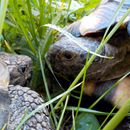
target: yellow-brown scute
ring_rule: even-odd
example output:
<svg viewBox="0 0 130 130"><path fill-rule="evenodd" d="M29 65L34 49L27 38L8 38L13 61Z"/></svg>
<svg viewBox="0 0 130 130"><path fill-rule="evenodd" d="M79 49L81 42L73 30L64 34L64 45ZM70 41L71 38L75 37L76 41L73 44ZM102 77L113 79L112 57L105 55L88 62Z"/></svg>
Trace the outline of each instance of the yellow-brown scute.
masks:
<svg viewBox="0 0 130 130"><path fill-rule="evenodd" d="M110 101L114 104L112 105L117 105L117 108L121 108L128 99L130 99L130 77L125 78L118 86L117 86L112 98L112 101Z"/></svg>
<svg viewBox="0 0 130 130"><path fill-rule="evenodd" d="M84 90L84 94L89 95L87 96L92 96L92 94L93 94L95 90L96 84L92 82L87 82L86 84L85 82Z"/></svg>

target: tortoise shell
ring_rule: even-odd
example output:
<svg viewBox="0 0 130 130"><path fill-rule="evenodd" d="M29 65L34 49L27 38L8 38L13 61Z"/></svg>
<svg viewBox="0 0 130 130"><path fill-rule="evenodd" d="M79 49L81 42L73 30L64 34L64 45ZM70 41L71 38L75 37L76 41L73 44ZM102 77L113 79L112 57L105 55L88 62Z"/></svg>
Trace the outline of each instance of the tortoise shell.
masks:
<svg viewBox="0 0 130 130"><path fill-rule="evenodd" d="M81 36L90 35L94 33L104 32L103 30L107 28L108 27L120 4L121 0L103 0L101 3L90 15L86 16L85 16L80 20L76 22L75 22L67 27L67 30L75 36ZM129 9L130 5L130 1L126 0L125 1L123 4L123 5L119 11L115 19L113 20L112 25L115 25L122 17L127 11ZM130 30L129 28L130 15L128 15L124 21L121 26L121 28L125 29L127 28L129 34Z"/></svg>

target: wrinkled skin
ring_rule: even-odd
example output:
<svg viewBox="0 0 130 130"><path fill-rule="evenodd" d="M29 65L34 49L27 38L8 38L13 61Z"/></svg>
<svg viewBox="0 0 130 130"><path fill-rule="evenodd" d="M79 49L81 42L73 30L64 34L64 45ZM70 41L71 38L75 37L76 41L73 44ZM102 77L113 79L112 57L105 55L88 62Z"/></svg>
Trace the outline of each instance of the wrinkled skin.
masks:
<svg viewBox="0 0 130 130"><path fill-rule="evenodd" d="M128 59L130 58L130 38L126 31L127 30L122 30L114 35L112 39L109 42L109 44L106 44L104 48L102 50L100 54L103 55L109 56L113 56L114 58L110 60L111 59L106 59L98 57L96 57L94 61L87 71L87 78L88 80L92 80L95 82L104 81L117 78L121 76L130 71L130 63ZM48 52L47 57L50 62L55 73L63 77L68 79L73 78L75 78L80 71L83 67L85 63L88 52L82 49L77 45L65 37L62 37L61 39L51 46ZM84 37L76 38L82 42L82 45L88 48L92 51L96 50L100 44L100 40L93 38Z"/></svg>

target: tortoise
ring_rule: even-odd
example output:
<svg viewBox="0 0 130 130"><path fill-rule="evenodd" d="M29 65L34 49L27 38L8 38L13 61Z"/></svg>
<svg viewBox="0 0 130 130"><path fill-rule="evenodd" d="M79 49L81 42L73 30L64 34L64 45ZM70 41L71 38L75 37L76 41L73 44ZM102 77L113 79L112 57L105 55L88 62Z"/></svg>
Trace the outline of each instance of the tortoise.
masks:
<svg viewBox="0 0 130 130"><path fill-rule="evenodd" d="M27 84L31 78L32 68L32 62L31 58L25 55L10 54L5 52L0 52L0 58L1 62L5 63L8 67L10 74L10 83L8 84L18 85L18 84L23 86L26 85L27 85Z"/></svg>
<svg viewBox="0 0 130 130"><path fill-rule="evenodd" d="M97 56L91 65L88 69L86 79L88 82L88 86L90 85L91 89L86 92L87 94L100 96L106 90L117 81L117 79L125 74L130 71L130 61L127 59L130 59L130 16L129 14L120 27L109 41L105 45L103 49L101 50L100 55L111 56L115 58L111 59L105 59ZM82 18L82 19L75 22L64 28L69 32L70 32L81 45L88 48L88 50L95 52L99 46L104 33L117 9L121 1L122 0L102 0L101 4L89 15ZM60 35L60 39L55 43L51 46L47 54L47 58L50 63L55 74L65 79L74 79L84 66L86 59L87 55L91 58L91 54L66 37L67 36ZM129 90L130 78L128 77L122 81L109 95L104 98L109 101L116 106L117 101L119 98L119 94L121 91L125 93L125 97L122 100L117 107L120 108L124 103L130 96ZM125 0L125 1L115 20L112 24L113 27L121 18L130 7L130 0ZM127 126L130 127L130 125Z"/></svg>
<svg viewBox="0 0 130 130"><path fill-rule="evenodd" d="M4 125L6 125L6 129L9 130L14 130L26 114L31 112L35 109L40 105L44 103L44 101L39 95L39 94L27 87L23 87L18 83L22 84L23 78L24 77L19 77L21 75L21 71L19 71L21 65L22 66L26 68L28 66L30 68L31 59L27 56L21 56L14 54L0 53L0 69L1 67L0 74L0 107L0 129L2 129ZM35 114L29 119L27 121L22 127L21 129L24 130L52 130L48 112L47 108L43 108L43 109ZM26 71L23 71L23 75L25 76L25 73L29 75L30 75L31 69ZM11 84L13 83L18 85L13 85L9 85L9 81ZM12 80L11 82L9 78L10 76L14 77L10 79ZM23 79L26 80L28 80L28 78ZM18 77L20 80L17 80ZM23 66L26 65L28 65L27 66ZM13 72L15 71L16 73ZM15 74L18 73L17 75ZM7 65L8 63L8 67Z"/></svg>
<svg viewBox="0 0 130 130"><path fill-rule="evenodd" d="M97 56L94 61L92 65L89 68L87 72L87 78L96 82L109 80L114 79L120 77L125 74L125 73L130 71L130 62L126 59L129 59L130 55L129 53L130 51L130 40L129 31L129 21L125 21L122 26L127 24L127 26L123 28L118 30L115 34L105 46L100 53L102 55L115 57L112 60L106 59L101 58ZM75 78L80 71L83 67L85 63L88 52L81 48L76 44L66 37L62 36L56 43L51 46L48 52L47 57L50 62L55 73L56 73L68 79ZM94 32L86 31L85 35L89 35L87 36L81 35L82 32L79 31L79 26L84 20L82 20L82 19L78 21L73 23L67 27L66 27L69 32L76 36L76 40L79 41L82 46L86 47L90 50L94 52L98 47L101 41L102 40L100 40L102 36L103 35L99 36L99 31L105 32L102 29L102 25L100 29L99 29ZM110 0L105 3L103 3L97 7L93 13L86 17L97 17L102 21L106 21L108 15L111 14L111 18L115 12L119 4L118 1L114 0ZM125 7L130 7L130 4L127 3L123 5L123 6L119 13L118 18L124 14L126 12L128 8L126 8ZM97 26L100 26L100 24L95 21L95 25L97 23ZM114 9L115 11L111 12L111 6L113 6L112 10ZM95 33L95 34L94 38L92 35ZM129 19L130 15L126 18ZM100 14L99 11L103 11ZM108 14L106 17L104 15ZM91 25L86 25L87 27ZM106 22L106 26L108 25ZM91 58L91 54L89 54L90 56ZM107 8L103 8L106 7L107 5ZM116 20L115 23L117 22Z"/></svg>

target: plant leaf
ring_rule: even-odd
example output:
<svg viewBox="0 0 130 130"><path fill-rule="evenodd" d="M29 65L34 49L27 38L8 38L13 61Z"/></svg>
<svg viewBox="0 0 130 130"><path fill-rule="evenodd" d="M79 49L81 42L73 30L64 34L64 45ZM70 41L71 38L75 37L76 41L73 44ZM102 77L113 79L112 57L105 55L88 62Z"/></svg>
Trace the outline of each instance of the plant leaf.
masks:
<svg viewBox="0 0 130 130"><path fill-rule="evenodd" d="M100 126L98 121L96 117L92 114L85 113L81 113L76 119L76 123L75 121L76 126L76 130L97 130Z"/></svg>

